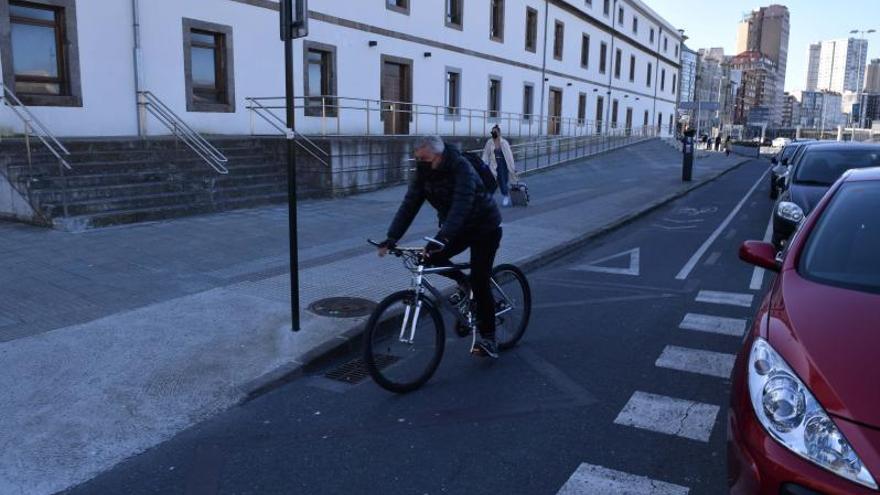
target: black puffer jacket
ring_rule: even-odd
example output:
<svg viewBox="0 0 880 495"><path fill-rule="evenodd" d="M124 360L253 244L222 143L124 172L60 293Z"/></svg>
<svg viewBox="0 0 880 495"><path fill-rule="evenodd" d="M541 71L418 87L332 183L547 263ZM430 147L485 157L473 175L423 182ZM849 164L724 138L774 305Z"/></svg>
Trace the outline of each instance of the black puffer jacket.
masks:
<svg viewBox="0 0 880 495"><path fill-rule="evenodd" d="M405 197L387 233L388 238L397 241L403 236L426 200L437 210L440 228L437 238L448 242L464 234L473 234L497 228L501 223L501 214L491 194L487 193L482 180L472 166L457 149L447 145L444 150L442 165L436 170L418 168L410 184Z"/></svg>

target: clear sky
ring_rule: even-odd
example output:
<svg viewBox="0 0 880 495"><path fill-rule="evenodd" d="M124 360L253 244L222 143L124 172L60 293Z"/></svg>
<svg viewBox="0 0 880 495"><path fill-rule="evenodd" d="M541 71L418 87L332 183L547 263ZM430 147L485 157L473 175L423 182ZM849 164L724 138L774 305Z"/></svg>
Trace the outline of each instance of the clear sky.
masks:
<svg viewBox="0 0 880 495"><path fill-rule="evenodd" d="M737 26L743 15L758 7L778 3L787 6L790 12L790 34L785 87L787 91L803 89L806 75L807 48L811 42L849 37L849 31L856 29L862 30L875 29L879 32L865 37L869 40L868 59L880 58L880 0L788 0L760 2L753 0L644 0L648 5L676 27L684 29L689 38L686 44L692 49L722 46L726 55L735 55L736 35Z"/></svg>

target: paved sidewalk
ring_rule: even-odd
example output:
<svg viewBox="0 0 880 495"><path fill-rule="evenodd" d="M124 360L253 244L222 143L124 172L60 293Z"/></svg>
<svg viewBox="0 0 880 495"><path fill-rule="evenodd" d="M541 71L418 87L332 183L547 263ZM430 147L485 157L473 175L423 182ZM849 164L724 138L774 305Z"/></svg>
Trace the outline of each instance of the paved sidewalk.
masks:
<svg viewBox="0 0 880 495"><path fill-rule="evenodd" d="M363 320L322 318L303 311L303 332L290 333L286 207L274 207L72 234L0 222L0 369L0 386L8 395L0 405L0 493L51 493L91 477L123 459L171 437L174 433L231 405L280 370L290 370L345 340ZM712 154L697 160L694 183L680 183L680 155L666 143L656 140L546 171L527 178L533 202L528 209L505 209L505 237L500 254L501 260L532 264L589 236L712 179L745 160L741 157ZM363 240L382 237L404 191L400 187L349 198L300 202L302 306L328 296L359 296L377 301L408 282L397 260L378 260ZM411 229L409 240L435 233L436 219L426 206Z"/></svg>

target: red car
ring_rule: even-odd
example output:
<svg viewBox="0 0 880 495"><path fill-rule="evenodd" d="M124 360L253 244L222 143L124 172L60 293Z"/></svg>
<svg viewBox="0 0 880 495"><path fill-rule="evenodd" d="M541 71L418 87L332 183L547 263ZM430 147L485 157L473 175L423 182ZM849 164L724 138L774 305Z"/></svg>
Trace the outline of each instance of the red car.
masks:
<svg viewBox="0 0 880 495"><path fill-rule="evenodd" d="M877 494L880 471L880 168L847 172L831 189L802 224L784 253L778 254L772 244L748 240L740 249L740 259L779 273L761 307L735 364L728 424L728 480L731 494L804 495Z"/></svg>

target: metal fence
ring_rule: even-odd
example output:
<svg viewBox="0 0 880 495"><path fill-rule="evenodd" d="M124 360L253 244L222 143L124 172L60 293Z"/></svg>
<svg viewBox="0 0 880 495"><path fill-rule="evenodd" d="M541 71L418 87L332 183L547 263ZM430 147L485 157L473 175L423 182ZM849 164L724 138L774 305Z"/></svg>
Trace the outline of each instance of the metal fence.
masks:
<svg viewBox="0 0 880 495"><path fill-rule="evenodd" d="M400 136L426 134L436 134L448 136L486 136L494 125L499 125L506 136L516 137L601 135L629 128L632 133L636 127L618 122L607 123L579 118L548 116L539 115L408 102L345 97L329 96L295 97L297 133L318 136L365 136L379 135ZM247 107L251 115L251 135L285 134L285 99L281 97L246 97Z"/></svg>

